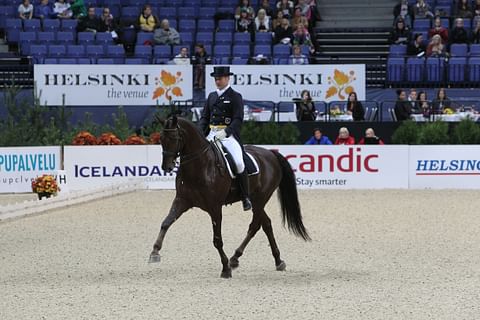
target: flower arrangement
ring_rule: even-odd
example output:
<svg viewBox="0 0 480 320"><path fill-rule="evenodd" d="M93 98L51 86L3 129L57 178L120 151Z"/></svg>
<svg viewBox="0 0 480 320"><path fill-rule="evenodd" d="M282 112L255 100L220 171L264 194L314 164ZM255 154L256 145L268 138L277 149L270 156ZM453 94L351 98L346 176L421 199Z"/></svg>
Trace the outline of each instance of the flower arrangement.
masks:
<svg viewBox="0 0 480 320"><path fill-rule="evenodd" d="M333 116L337 116L342 115L344 114L343 110L342 112L339 106L336 106L330 109L330 115Z"/></svg>
<svg viewBox="0 0 480 320"><path fill-rule="evenodd" d="M60 192L60 188L57 183L57 182L53 176L51 175L45 175L47 174L40 176L33 180L31 186L32 186L32 190L33 192L38 194L38 197L40 200L44 197L48 198L52 195L56 195L59 190Z"/></svg>
<svg viewBox="0 0 480 320"><path fill-rule="evenodd" d="M145 140L141 137L135 134L133 134L126 139L124 143L126 145L142 145L146 144Z"/></svg>
<svg viewBox="0 0 480 320"><path fill-rule="evenodd" d="M152 144L160 144L161 142L161 137L160 132L154 132L150 134L149 139L149 143Z"/></svg>
<svg viewBox="0 0 480 320"><path fill-rule="evenodd" d="M72 141L72 145L95 145L97 144L97 140L96 137L87 131L81 131L76 135Z"/></svg>
<svg viewBox="0 0 480 320"><path fill-rule="evenodd" d="M113 133L109 132L107 133L103 133L97 140L97 144L100 145L121 145L122 143L120 139L116 137Z"/></svg>

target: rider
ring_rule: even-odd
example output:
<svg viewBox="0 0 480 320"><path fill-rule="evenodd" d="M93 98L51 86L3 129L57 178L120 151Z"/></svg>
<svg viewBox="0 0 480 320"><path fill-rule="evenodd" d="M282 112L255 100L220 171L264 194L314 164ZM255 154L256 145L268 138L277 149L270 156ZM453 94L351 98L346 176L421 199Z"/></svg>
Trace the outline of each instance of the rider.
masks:
<svg viewBox="0 0 480 320"><path fill-rule="evenodd" d="M222 144L228 151L231 155L235 163L237 178L240 188L242 196L243 210L250 210L252 206L249 197L249 189L248 176L245 167L242 148L240 144L240 130L243 122L244 112L244 106L241 94L233 90L229 84L231 74L229 66L219 66L214 68L214 72L209 75L215 78L216 91L209 94L206 104L203 110L199 125L209 141L215 140L220 140Z"/></svg>

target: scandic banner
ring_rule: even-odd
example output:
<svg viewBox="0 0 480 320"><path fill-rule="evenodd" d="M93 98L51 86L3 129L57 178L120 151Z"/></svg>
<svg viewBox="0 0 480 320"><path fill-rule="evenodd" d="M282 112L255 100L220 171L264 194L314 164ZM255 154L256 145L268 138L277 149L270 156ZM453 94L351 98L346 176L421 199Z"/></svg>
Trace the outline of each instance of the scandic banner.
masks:
<svg viewBox="0 0 480 320"><path fill-rule="evenodd" d="M244 100L254 100L279 102L291 101L295 98L300 98L302 90L308 90L315 101L345 101L351 91L356 91L359 100L366 100L365 65L361 64L343 65L231 65L230 69L233 74L230 83L233 89L241 93ZM206 96L216 89L213 81L206 79ZM213 72L213 65L206 65L206 74Z"/></svg>
<svg viewBox="0 0 480 320"><path fill-rule="evenodd" d="M34 80L36 84L37 92L41 104L53 106L98 106L158 105L169 104L169 100L182 101L190 100L193 96L192 85L192 66L188 65L46 65L34 64Z"/></svg>
<svg viewBox="0 0 480 320"><path fill-rule="evenodd" d="M60 147L55 146L51 147L12 147L0 148L0 193L19 193L32 192L31 185L32 180L41 175L46 174L51 174L55 175L60 168L61 162L61 156Z"/></svg>

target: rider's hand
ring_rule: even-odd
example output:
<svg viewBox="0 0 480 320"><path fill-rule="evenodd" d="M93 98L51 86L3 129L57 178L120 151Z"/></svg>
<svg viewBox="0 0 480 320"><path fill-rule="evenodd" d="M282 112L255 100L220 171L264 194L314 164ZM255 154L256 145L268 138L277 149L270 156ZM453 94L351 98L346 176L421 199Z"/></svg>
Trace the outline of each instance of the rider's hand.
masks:
<svg viewBox="0 0 480 320"><path fill-rule="evenodd" d="M216 131L215 138L219 140L223 140L223 139L227 138L227 134L225 130L223 129L221 130L217 132Z"/></svg>

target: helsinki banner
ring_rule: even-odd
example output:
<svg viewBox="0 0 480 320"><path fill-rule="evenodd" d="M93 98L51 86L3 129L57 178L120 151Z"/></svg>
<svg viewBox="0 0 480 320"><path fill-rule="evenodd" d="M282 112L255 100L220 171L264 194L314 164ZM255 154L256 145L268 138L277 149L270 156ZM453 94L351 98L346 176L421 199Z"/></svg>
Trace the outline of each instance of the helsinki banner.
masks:
<svg viewBox="0 0 480 320"><path fill-rule="evenodd" d="M160 105L169 104L169 100L182 101L190 100L193 96L192 87L192 66L188 65L45 65L35 64L34 69L34 78L40 103L53 106L97 106Z"/></svg>
<svg viewBox="0 0 480 320"><path fill-rule="evenodd" d="M348 94L352 91L356 92L359 100L366 100L365 64L353 65L231 65L230 69L234 74L230 82L232 88L241 93L245 100L270 101L276 102L287 101L300 97L301 90L309 90L313 100L318 101L346 101ZM206 83L206 95L215 90L215 85L213 81L207 78ZM212 72L214 66L207 64L206 69L207 76Z"/></svg>

